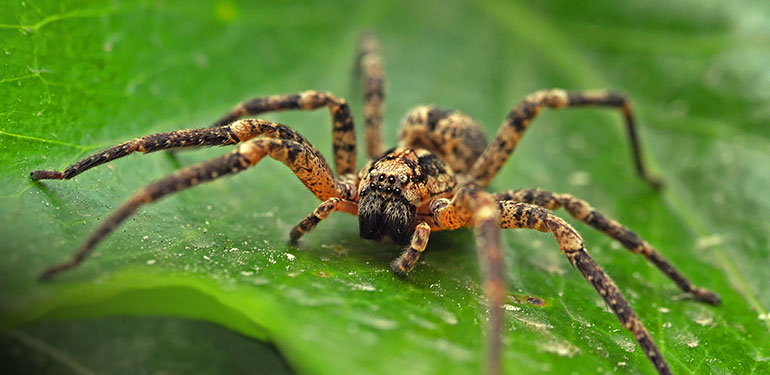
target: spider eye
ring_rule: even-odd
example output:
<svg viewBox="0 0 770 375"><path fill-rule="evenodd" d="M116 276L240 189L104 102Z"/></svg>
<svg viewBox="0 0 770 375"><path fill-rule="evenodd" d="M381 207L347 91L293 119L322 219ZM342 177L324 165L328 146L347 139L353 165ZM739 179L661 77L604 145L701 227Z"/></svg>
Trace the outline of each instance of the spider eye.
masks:
<svg viewBox="0 0 770 375"><path fill-rule="evenodd" d="M385 179L385 175L380 175L378 179L380 182L384 181Z"/></svg>
<svg viewBox="0 0 770 375"><path fill-rule="evenodd" d="M388 182L392 184L396 182L396 178L394 176L390 176L388 179Z"/></svg>
<svg viewBox="0 0 770 375"><path fill-rule="evenodd" d="M401 189L399 188L395 188L394 191L396 194L400 194L401 193Z"/></svg>
<svg viewBox="0 0 770 375"><path fill-rule="evenodd" d="M376 191L377 189L377 185L374 183L373 182L370 186L371 189Z"/></svg>

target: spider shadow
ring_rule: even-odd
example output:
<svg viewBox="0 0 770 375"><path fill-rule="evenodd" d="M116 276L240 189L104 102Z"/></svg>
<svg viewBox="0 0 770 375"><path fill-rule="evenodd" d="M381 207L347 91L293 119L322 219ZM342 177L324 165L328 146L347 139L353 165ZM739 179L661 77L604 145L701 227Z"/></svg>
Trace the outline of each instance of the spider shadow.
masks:
<svg viewBox="0 0 770 375"><path fill-rule="evenodd" d="M478 268L475 238L472 230L439 231L431 234L427 247L414 269L406 275L399 276L390 271L390 263L403 252L404 246L399 245L386 238L379 242L360 238L358 226L353 217L328 218L329 223L323 223L336 229L330 231L320 227L294 244L286 240L287 245L319 258L335 258L357 264L364 264L373 272L381 273L386 270L393 278L419 289L426 289L439 282L458 282L467 283L469 279L478 280Z"/></svg>
<svg viewBox="0 0 770 375"><path fill-rule="evenodd" d="M444 282L466 284L472 281L477 283L479 273L477 252L475 238L473 231L466 228L450 231L442 231L432 233L427 247L413 271L401 278L416 287L426 289L437 283Z"/></svg>
<svg viewBox="0 0 770 375"><path fill-rule="evenodd" d="M331 231L322 239L303 245L302 241L294 246L307 251L318 246L331 247L337 246L344 249L343 256L358 264L368 264L374 273L386 270L391 274L393 278L408 284L417 289L426 290L439 283L460 283L465 285L470 281L478 281L478 265L477 260L475 238L472 230L441 231L432 233L429 240L428 245L414 269L406 275L398 275L390 271L390 263L403 252L404 248L388 239L378 242L359 238L358 228Z"/></svg>
<svg viewBox="0 0 770 375"><path fill-rule="evenodd" d="M57 209L60 209L65 206L62 194L51 188L44 183L38 180L35 180L30 183L35 189L44 194L51 206Z"/></svg>

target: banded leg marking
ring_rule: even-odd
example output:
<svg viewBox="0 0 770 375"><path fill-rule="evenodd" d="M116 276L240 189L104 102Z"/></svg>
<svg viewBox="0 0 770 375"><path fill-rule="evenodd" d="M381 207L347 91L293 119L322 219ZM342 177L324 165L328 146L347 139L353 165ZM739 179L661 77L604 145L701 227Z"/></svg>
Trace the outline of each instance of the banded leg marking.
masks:
<svg viewBox="0 0 770 375"><path fill-rule="evenodd" d="M99 243L142 205L153 202L163 197L199 184L225 176L238 173L258 163L265 155L282 162L292 169L302 182L319 198L325 200L334 196L340 196L341 188L333 178L331 172L323 161L315 159L312 153L302 144L288 140L266 138L252 140L241 145L234 151L215 159L180 170L140 190L131 197L94 231L82 247L66 262L53 266L40 275L40 279L49 279L57 274L75 267L82 263Z"/></svg>
<svg viewBox="0 0 770 375"><path fill-rule="evenodd" d="M314 229L319 222L327 218L330 213L334 211L343 211L355 214L353 210L356 206L355 202L346 201L338 197L332 197L323 202L309 215L297 224L290 232L290 238L292 243L296 243L304 234Z"/></svg>
<svg viewBox="0 0 770 375"><path fill-rule="evenodd" d="M552 89L535 92L522 101L509 113L498 132L496 138L487 148L471 169L470 174L480 186L486 186L499 171L517 145L524 132L543 107L558 109L566 107L575 107L596 106L617 108L621 110L624 116L637 172L646 182L654 188L660 188L661 182L648 174L644 166L640 144L635 122L628 99L623 94L608 92L569 92L559 89Z"/></svg>
<svg viewBox="0 0 770 375"><path fill-rule="evenodd" d="M427 245L431 231L429 223L421 222L417 226L411 240L410 246L402 252L402 254L391 262L391 270L398 275L404 275L413 269L420 256L425 249Z"/></svg>
<svg viewBox="0 0 770 375"><path fill-rule="evenodd" d="M150 135L128 141L95 153L69 166L62 171L37 170L30 173L30 177L34 180L49 179L69 179L94 167L131 154L135 152L149 153L161 150L188 147L213 146L220 146L236 144L241 140L231 127L223 127L214 129L192 129L175 131Z"/></svg>
<svg viewBox="0 0 770 375"><path fill-rule="evenodd" d="M642 255L679 286L682 291L692 294L695 298L713 305L719 305L721 300L718 294L701 287L697 287L678 270L657 250L635 233L615 220L607 218L592 207L585 201L568 194L557 194L539 189L521 189L494 195L497 201L506 200L533 204L553 210L563 207L575 218L582 221L616 240L633 253Z"/></svg>
<svg viewBox="0 0 770 375"><path fill-rule="evenodd" d="M262 120L243 120L229 125L217 128L190 129L154 134L134 139L95 153L69 166L62 171L37 170L30 173L30 177L35 180L48 179L70 179L92 168L129 155L135 152L148 153L164 150L193 147L210 146L222 146L236 144L263 135L268 137L291 140L302 144L314 150L314 153L320 157L320 153L301 136L295 131L287 126Z"/></svg>
<svg viewBox="0 0 770 375"><path fill-rule="evenodd" d="M504 228L527 228L552 233L571 264L578 269L600 295L616 316L625 329L630 331L656 369L661 374L672 374L667 363L641 321L616 285L601 267L595 263L586 250L581 236L566 222L562 219L557 217L545 208L525 203L509 201L497 202L500 212L500 226Z"/></svg>
<svg viewBox="0 0 770 375"><path fill-rule="evenodd" d="M355 173L356 163L356 143L353 116L346 101L329 93L313 91L312 90L295 94L267 96L250 99L240 104L210 126L217 127L227 125L244 116L255 115L271 111L294 110L312 110L327 106L331 113L333 121L333 130L332 137L335 166L338 174Z"/></svg>
<svg viewBox="0 0 770 375"><path fill-rule="evenodd" d="M385 150L381 127L383 116L383 107L385 96L385 80L382 59L379 52L380 48L379 42L374 34L365 34L360 38L357 71L359 76L364 99L364 113L367 156L374 158L382 154Z"/></svg>

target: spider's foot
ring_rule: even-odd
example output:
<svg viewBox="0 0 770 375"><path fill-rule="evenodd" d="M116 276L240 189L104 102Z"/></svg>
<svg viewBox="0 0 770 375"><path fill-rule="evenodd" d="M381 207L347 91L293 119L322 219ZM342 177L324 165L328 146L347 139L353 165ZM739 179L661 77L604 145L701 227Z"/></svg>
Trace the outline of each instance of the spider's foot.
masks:
<svg viewBox="0 0 770 375"><path fill-rule="evenodd" d="M78 263L74 261L70 261L68 262L62 263L51 267L47 269L39 275L38 279L41 281L49 281L56 275L64 271L74 268Z"/></svg>
<svg viewBox="0 0 770 375"><path fill-rule="evenodd" d="M58 272L55 270L51 269L47 269L47 270L43 272L38 276L38 280L41 281L48 281Z"/></svg>
<svg viewBox="0 0 770 375"><path fill-rule="evenodd" d="M58 171L42 170L35 170L30 173L30 177L32 180L55 179L64 179L64 174Z"/></svg>
<svg viewBox="0 0 770 375"><path fill-rule="evenodd" d="M700 288L694 288L690 293L697 299L703 302L705 302L718 307L721 303L721 297L716 293L706 289Z"/></svg>
<svg viewBox="0 0 770 375"><path fill-rule="evenodd" d="M647 176L643 176L644 179L648 185L655 190L659 190L663 188L665 185L662 181L662 180L656 177Z"/></svg>
<svg viewBox="0 0 770 375"><path fill-rule="evenodd" d="M414 268L416 263L420 256L420 252L414 249L409 248L403 252L400 256L392 261L390 266L392 271L399 276L406 276L406 274Z"/></svg>
<svg viewBox="0 0 770 375"><path fill-rule="evenodd" d="M390 265L391 271L398 276L403 277L405 277L408 271L400 261L400 257L392 261Z"/></svg>
<svg viewBox="0 0 770 375"><path fill-rule="evenodd" d="M296 225L290 232L290 242L292 245L296 245L304 233L304 232L299 225Z"/></svg>

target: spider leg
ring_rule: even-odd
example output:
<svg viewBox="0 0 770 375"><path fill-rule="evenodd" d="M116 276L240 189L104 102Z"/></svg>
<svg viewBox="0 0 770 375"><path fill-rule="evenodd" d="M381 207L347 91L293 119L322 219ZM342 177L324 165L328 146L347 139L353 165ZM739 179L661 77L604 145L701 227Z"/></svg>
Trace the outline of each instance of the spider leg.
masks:
<svg viewBox="0 0 770 375"><path fill-rule="evenodd" d="M406 248L402 254L391 262L391 268L393 272L399 275L404 275L413 269L420 256L425 249L427 245L431 231L429 223L421 222L417 226L411 240L410 247Z"/></svg>
<svg viewBox="0 0 770 375"><path fill-rule="evenodd" d="M326 219L331 212L336 211L341 211L350 213L356 216L357 212L357 203L337 197L332 197L323 202L309 215L301 221L290 231L290 238L293 243L297 242L301 236L315 228L315 227L321 220ZM351 196L346 193L342 193L343 196ZM348 187L346 191L351 191Z"/></svg>
<svg viewBox="0 0 770 375"><path fill-rule="evenodd" d="M501 374L501 367L503 320L503 304L505 300L506 290L503 274L503 261L500 243L499 226L499 215L494 197L488 193L474 186L460 188L452 200L442 198L434 200L431 204L431 214L437 229L454 229L467 225L473 225L476 231L484 293L489 301L489 322L487 328L486 374Z"/></svg>
<svg viewBox="0 0 770 375"><path fill-rule="evenodd" d="M551 232L555 237L561 249L573 266L577 268L593 286L618 318L623 327L631 331L639 345L660 374L672 374L667 363L641 321L615 284L600 266L595 263L586 250L581 236L566 222L562 219L557 217L545 208L525 203L501 200L498 204L500 215L499 225L504 228L527 228L545 232Z"/></svg>
<svg viewBox="0 0 770 375"><path fill-rule="evenodd" d="M323 200L341 196L346 188L343 183L335 180L327 163L306 146L298 142L283 139L261 138L249 141L239 146L236 150L215 159L180 170L138 191L131 197L94 231L81 248L67 261L49 268L41 275L41 279L48 279L59 273L73 268L79 265L105 237L113 231L142 205L153 202L163 197L199 184L225 176L238 173L258 163L264 156L268 156L287 165L316 197Z"/></svg>
<svg viewBox="0 0 770 375"><path fill-rule="evenodd" d="M544 207L553 210L563 207L575 218L584 222L618 241L633 253L643 255L673 281L677 284L682 291L692 294L695 298L713 305L719 305L721 300L718 294L703 288L697 287L691 282L660 253L652 246L631 230L614 220L609 219L591 207L587 202L567 194L556 194L539 189L522 189L494 195L498 201L507 200L532 204Z"/></svg>
<svg viewBox="0 0 770 375"><path fill-rule="evenodd" d="M241 103L211 125L211 127L220 127L231 123L242 117L273 111L292 110L296 109L307 110L312 110L327 106L331 113L333 121L333 130L332 137L335 166L338 174L355 173L356 163L356 143L353 117L346 101L329 93L313 91L305 91L295 94L266 96L254 98Z"/></svg>
<svg viewBox="0 0 770 375"><path fill-rule="evenodd" d="M364 97L364 112L367 154L371 158L381 155L385 150L381 127L383 115L382 109L385 95L385 83L382 59L379 52L380 46L376 35L368 33L361 36L358 47L358 59L357 72L359 76Z"/></svg>
<svg viewBox="0 0 770 375"><path fill-rule="evenodd" d="M544 106L549 108L556 109L567 107L578 107L593 106L617 108L621 110L624 116L630 142L636 170L640 177L653 187L657 188L661 187L661 182L648 174L643 163L642 152L634 118L629 100L623 94L608 92L569 92L559 89L536 91L521 102L509 113L498 132L496 138L487 148L471 169L470 174L480 186L486 186L499 171L517 145L527 127Z"/></svg>
<svg viewBox="0 0 770 375"><path fill-rule="evenodd" d="M30 177L35 180L48 179L70 179L92 168L126 156L136 152L147 153L164 150L191 147L232 145L262 135L273 138L285 139L295 141L312 148L310 144L300 135L295 131L287 126L262 120L249 120L240 121L223 127L183 130L154 134L134 139L100 151L74 163L61 171L39 170L30 173Z"/></svg>

